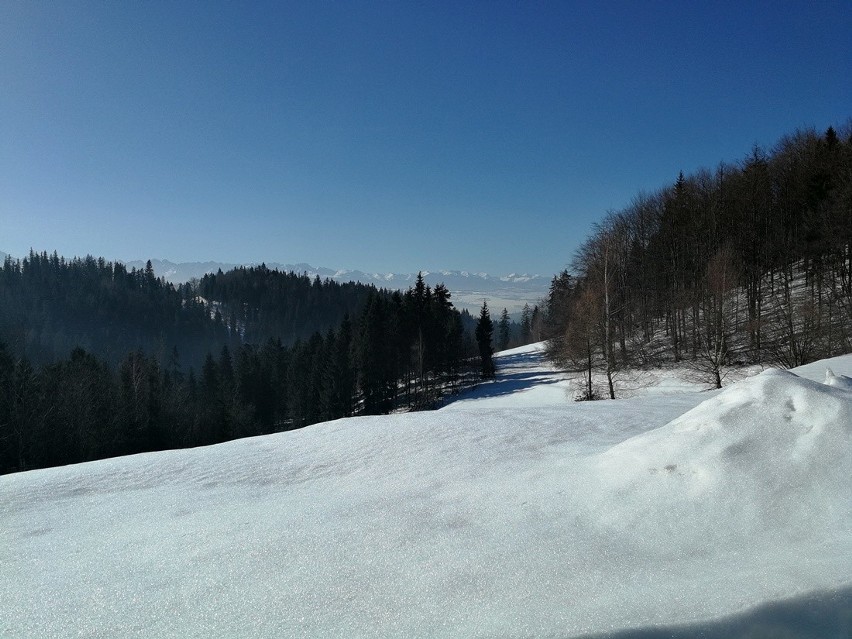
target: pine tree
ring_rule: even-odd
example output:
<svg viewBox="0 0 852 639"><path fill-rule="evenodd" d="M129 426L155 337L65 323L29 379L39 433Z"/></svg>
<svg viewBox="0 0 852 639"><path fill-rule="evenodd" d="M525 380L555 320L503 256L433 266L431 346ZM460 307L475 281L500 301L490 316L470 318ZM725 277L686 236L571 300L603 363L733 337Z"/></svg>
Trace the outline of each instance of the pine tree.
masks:
<svg viewBox="0 0 852 639"><path fill-rule="evenodd" d="M200 385L200 432L198 438L198 442L203 445L224 441L224 426L225 420L221 378L219 368L212 354L208 354L202 369Z"/></svg>
<svg viewBox="0 0 852 639"><path fill-rule="evenodd" d="M355 382L352 364L352 327L347 315L337 333L330 331L326 339L327 357L324 363L321 399L322 419L329 420L352 416L352 400Z"/></svg>
<svg viewBox="0 0 852 639"><path fill-rule="evenodd" d="M525 303L522 311L521 322L521 338L523 343L526 344L531 341L531 314L532 312L528 303Z"/></svg>
<svg viewBox="0 0 852 639"><path fill-rule="evenodd" d="M15 440L11 419L15 397L13 389L15 366L15 361L8 353L4 343L0 340L0 441L3 445L0 449L0 474L16 467L16 461L13 451Z"/></svg>
<svg viewBox="0 0 852 639"><path fill-rule="evenodd" d="M493 325L486 301L484 301L481 310L475 333L480 355L481 363L481 376L486 379L493 378L495 373L495 369L492 356L493 352L491 343L493 331Z"/></svg>
<svg viewBox="0 0 852 639"><path fill-rule="evenodd" d="M357 351L357 362L358 384L363 400L363 413L368 414L381 414L390 412L393 405L393 391L395 382L390 373L390 360L387 339L388 321L387 310L382 298L377 295L371 295L361 319Z"/></svg>
<svg viewBox="0 0 852 639"><path fill-rule="evenodd" d="M502 351L508 348L510 340L510 321L507 309L505 307L502 311L500 319L498 323L497 340L497 350Z"/></svg>

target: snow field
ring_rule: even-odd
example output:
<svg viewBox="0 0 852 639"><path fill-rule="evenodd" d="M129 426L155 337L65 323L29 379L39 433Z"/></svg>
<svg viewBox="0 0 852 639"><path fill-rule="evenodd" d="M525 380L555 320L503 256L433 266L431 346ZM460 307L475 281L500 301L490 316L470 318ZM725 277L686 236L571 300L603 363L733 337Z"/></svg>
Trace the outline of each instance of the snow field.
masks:
<svg viewBox="0 0 852 639"><path fill-rule="evenodd" d="M784 597L852 584L852 391L819 383L829 367L839 376L852 374L852 355L805 367L796 372L767 371L714 393L655 394L622 401L571 403L567 381L540 361L537 348L526 347L500 355L505 364L498 379L441 411L341 420L290 432L203 448L142 455L0 477L0 637L152 637L563 636L714 618Z"/></svg>

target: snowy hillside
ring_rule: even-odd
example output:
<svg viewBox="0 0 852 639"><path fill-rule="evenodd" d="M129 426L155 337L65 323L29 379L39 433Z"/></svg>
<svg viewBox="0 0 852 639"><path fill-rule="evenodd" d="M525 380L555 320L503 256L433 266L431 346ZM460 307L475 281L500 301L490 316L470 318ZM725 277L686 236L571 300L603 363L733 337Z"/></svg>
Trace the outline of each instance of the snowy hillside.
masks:
<svg viewBox="0 0 852 639"><path fill-rule="evenodd" d="M797 373L767 370L716 392L702 392L661 377L626 400L573 403L570 382L543 363L537 345L500 354L498 379L439 411L341 420L290 432L197 449L148 454L0 477L0 637L569 637L716 619L765 604L826 590L848 600L852 580L852 395L841 376L852 376L852 354L801 368ZM828 367L839 383L823 384Z"/></svg>

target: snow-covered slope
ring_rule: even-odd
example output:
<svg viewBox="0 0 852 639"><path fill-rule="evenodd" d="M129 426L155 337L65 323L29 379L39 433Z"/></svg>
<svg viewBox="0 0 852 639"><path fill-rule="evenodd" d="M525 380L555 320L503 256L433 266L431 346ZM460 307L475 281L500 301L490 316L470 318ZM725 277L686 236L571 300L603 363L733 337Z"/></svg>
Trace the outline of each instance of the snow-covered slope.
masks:
<svg viewBox="0 0 852 639"><path fill-rule="evenodd" d="M0 477L0 637L354 637L570 636L715 618L804 592L852 586L852 392L820 383L828 366L838 375L852 375L852 355L803 368L800 375L769 370L717 392L648 393L630 400L572 403L560 377L540 362L536 347L503 353L503 377L476 390L474 397L434 412L341 420L296 431L204 448L144 455Z"/></svg>

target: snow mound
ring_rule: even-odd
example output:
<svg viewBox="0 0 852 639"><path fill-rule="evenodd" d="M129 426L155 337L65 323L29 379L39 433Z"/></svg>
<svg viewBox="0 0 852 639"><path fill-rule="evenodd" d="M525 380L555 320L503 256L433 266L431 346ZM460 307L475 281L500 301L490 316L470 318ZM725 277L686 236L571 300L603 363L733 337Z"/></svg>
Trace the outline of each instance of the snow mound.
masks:
<svg viewBox="0 0 852 639"><path fill-rule="evenodd" d="M852 353L844 355L838 356L825 360L819 360L815 362L794 368L789 370L799 376L816 381L824 381L826 370L829 369L836 373L848 376L852 375Z"/></svg>
<svg viewBox="0 0 852 639"><path fill-rule="evenodd" d="M852 520L852 500L837 500L837 496L849 491L852 474L852 402L846 391L805 379L787 371L771 369L732 386L660 428L626 440L600 455L593 465L602 486L592 505L611 504L603 523L626 531L633 530L636 539L658 544L661 535L672 533L672 550L697 552L703 544L754 541L764 535L776 545L780 539L795 540L807 539L815 530L836 529Z"/></svg>
<svg viewBox="0 0 852 639"><path fill-rule="evenodd" d="M852 391L852 378L844 375L837 375L830 369L826 369L825 382L826 385L847 390Z"/></svg>

